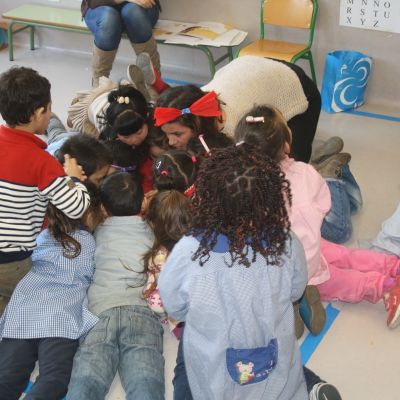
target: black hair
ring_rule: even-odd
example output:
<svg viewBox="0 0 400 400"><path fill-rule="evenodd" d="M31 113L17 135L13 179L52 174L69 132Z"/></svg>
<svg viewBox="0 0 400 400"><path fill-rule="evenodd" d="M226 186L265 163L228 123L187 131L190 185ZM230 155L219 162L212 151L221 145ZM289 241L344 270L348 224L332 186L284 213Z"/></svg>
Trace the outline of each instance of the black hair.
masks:
<svg viewBox="0 0 400 400"><path fill-rule="evenodd" d="M119 172L127 172L131 174L136 178L140 180L141 178L139 171L139 164L140 160L138 154L136 150L130 146L118 140L112 140L103 143L110 150L112 157L112 166Z"/></svg>
<svg viewBox="0 0 400 400"><path fill-rule="evenodd" d="M244 144L214 151L201 165L196 181L196 194L192 200L193 214L191 226L188 231L190 235L201 238L199 246L191 259L198 259L201 266L210 258L210 253L216 244L219 233L226 236L228 240L231 259L229 266L233 266L235 261L248 267L255 261L257 254L261 254L270 264L278 265L290 234L290 225L287 209L287 204L291 204L290 186L278 164L268 157L260 156L259 152L251 146ZM253 251L251 260L248 259L250 247Z"/></svg>
<svg viewBox="0 0 400 400"><path fill-rule="evenodd" d="M136 89L131 85L119 85L119 87L109 93L108 98L109 105L104 114L99 116L99 120L105 125L100 135L100 140L113 140L117 138L117 135L128 136L137 132L142 128L144 124L148 122L148 115L149 111L147 103L141 92Z"/></svg>
<svg viewBox="0 0 400 400"><path fill-rule="evenodd" d="M260 105L254 107L241 118L237 124L234 135L236 142L242 141L257 148L263 155L266 155L279 162L283 156L283 151L285 143L291 144L291 137L290 130L281 114L274 108L267 105ZM260 117L265 119L263 121L253 122L246 121L246 117Z"/></svg>
<svg viewBox="0 0 400 400"><path fill-rule="evenodd" d="M216 134L209 134L207 133L203 135L203 139L210 150L228 147L233 145L234 143L233 139L229 137L223 132L219 132ZM207 152L205 148L198 137L190 139L187 147L188 151L190 151L199 156L207 156Z"/></svg>
<svg viewBox="0 0 400 400"><path fill-rule="evenodd" d="M103 143L93 137L78 134L70 137L65 141L61 147L55 154L55 156L59 162L63 164L65 154L69 154L71 157L76 158L79 165L81 165L87 177L91 175L101 168L112 163L112 158L111 153Z"/></svg>
<svg viewBox="0 0 400 400"><path fill-rule="evenodd" d="M197 174L198 166L197 158L192 154L183 150L168 150L156 159L153 164L154 187L158 190L176 190L183 193L187 189L194 183Z"/></svg>
<svg viewBox="0 0 400 400"><path fill-rule="evenodd" d="M139 214L140 212L143 199L143 191L140 182L127 172L117 172L106 177L103 181L100 187L100 198L105 209L110 216L131 216Z"/></svg>
<svg viewBox="0 0 400 400"><path fill-rule="evenodd" d="M180 109L188 108L196 101L202 97L207 93L202 91L199 87L192 85L182 85L184 86L171 87L162 92L156 103L156 107L170 107ZM219 130L217 124L217 117L202 117L188 113L180 115L175 121L170 121L170 123L179 123L191 129L196 136L203 134L218 134Z"/></svg>
<svg viewBox="0 0 400 400"><path fill-rule="evenodd" d="M40 75L34 70L30 68L14 66L0 75L0 113L8 126L12 127L29 123L36 110L43 107L46 111L51 102L51 96L50 92L51 86L50 82L44 77Z"/></svg>

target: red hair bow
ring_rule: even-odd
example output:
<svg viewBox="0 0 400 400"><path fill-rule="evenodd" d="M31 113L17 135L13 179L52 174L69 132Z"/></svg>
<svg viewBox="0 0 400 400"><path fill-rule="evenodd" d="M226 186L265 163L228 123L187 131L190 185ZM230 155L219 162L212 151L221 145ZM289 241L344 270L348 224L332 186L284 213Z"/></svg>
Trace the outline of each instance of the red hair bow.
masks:
<svg viewBox="0 0 400 400"><path fill-rule="evenodd" d="M181 116L185 114L191 114L199 116L208 117L217 117L222 114L219 108L219 104L217 98L217 94L213 91L207 93L199 99L193 103L190 107L182 109L173 108L167 107L156 107L154 112L155 126L161 126L167 123L175 120Z"/></svg>

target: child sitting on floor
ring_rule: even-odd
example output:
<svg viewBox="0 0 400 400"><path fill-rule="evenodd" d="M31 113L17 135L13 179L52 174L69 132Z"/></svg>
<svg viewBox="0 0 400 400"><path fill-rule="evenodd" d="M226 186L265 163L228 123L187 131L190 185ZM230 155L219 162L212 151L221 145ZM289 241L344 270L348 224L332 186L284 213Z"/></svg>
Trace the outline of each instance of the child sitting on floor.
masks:
<svg viewBox="0 0 400 400"><path fill-rule="evenodd" d="M394 287L396 280L396 276L400 269L400 259L397 257L359 249L349 249L343 246L321 239L320 232L322 221L330 206L330 198L328 189L323 179L310 165L290 159L287 155L290 151L291 135L290 129L278 110L265 106L257 106L248 112L239 122L235 132L235 138L248 144L279 162L291 185L292 195L292 205L289 209L292 230L297 234L305 249L308 266L308 284L317 287L322 299L327 301L338 300L353 302L367 300L375 303ZM312 326L317 313L314 301L306 301L300 311L307 327ZM388 326L392 327L391 313L389 310ZM314 298L318 298L314 288Z"/></svg>

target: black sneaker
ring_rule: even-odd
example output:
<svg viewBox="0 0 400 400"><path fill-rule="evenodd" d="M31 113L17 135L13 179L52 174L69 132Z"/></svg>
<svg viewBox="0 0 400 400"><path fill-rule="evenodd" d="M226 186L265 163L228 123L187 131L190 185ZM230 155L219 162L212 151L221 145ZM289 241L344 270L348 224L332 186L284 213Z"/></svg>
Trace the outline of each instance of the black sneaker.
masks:
<svg viewBox="0 0 400 400"><path fill-rule="evenodd" d="M328 383L322 382L321 382L314 385L310 393L309 394L309 400L342 400L342 398L336 387Z"/></svg>

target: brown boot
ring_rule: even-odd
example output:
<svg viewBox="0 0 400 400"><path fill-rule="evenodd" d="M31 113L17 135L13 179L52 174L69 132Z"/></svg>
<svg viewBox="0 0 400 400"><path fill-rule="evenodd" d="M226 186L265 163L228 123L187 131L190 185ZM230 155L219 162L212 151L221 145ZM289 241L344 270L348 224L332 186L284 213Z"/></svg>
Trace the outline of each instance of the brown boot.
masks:
<svg viewBox="0 0 400 400"><path fill-rule="evenodd" d="M112 67L114 61L117 53L117 49L108 51L101 50L94 44L93 50L92 63L92 88L98 87L99 83L99 78L102 76L109 77Z"/></svg>
<svg viewBox="0 0 400 400"><path fill-rule="evenodd" d="M132 46L137 56L142 53L145 53L149 54L152 63L154 67L157 71L160 71L161 66L160 62L160 58L157 46L157 43L153 36L146 42L140 43L131 43Z"/></svg>

